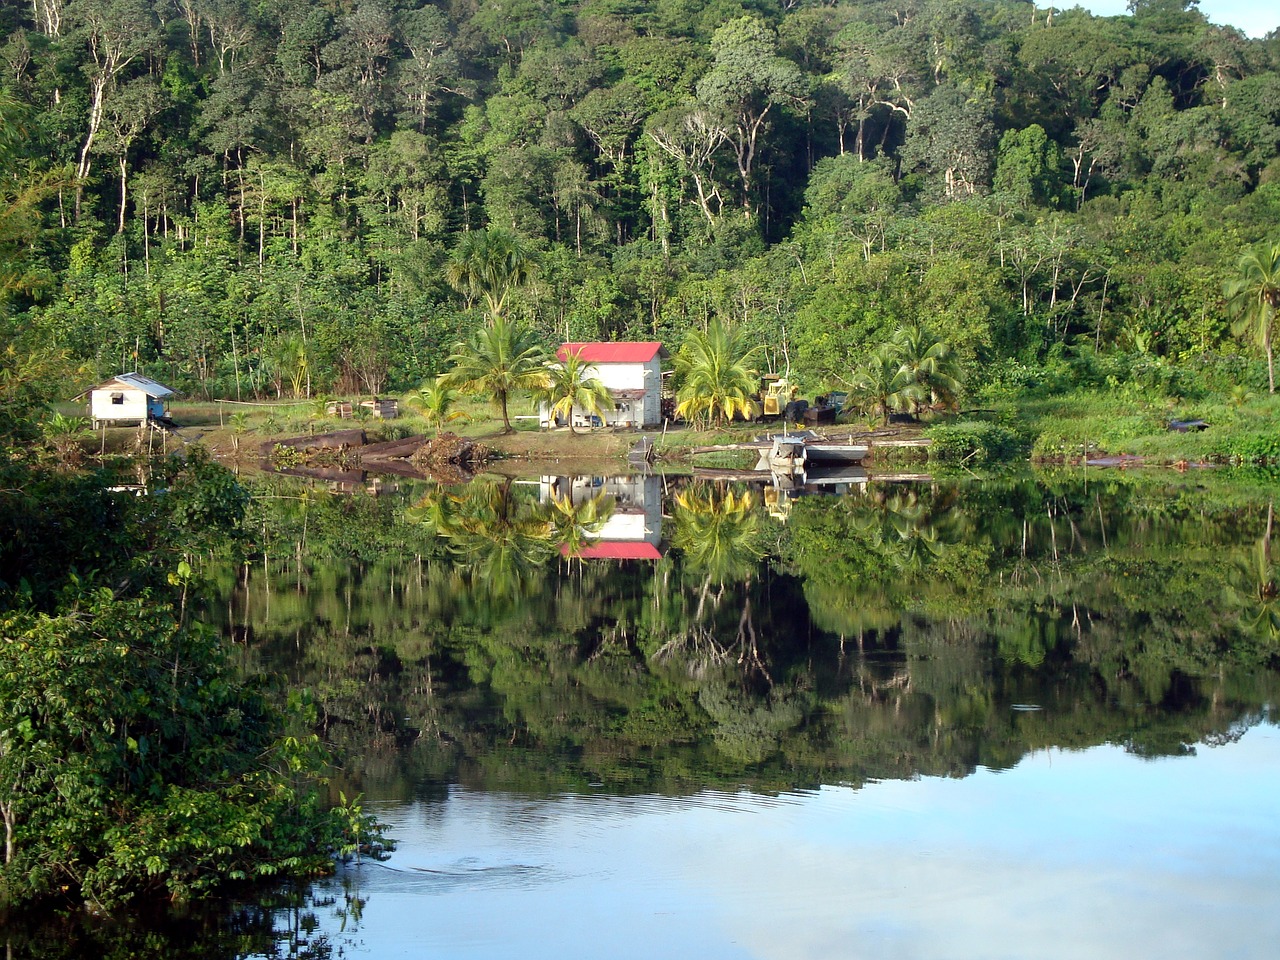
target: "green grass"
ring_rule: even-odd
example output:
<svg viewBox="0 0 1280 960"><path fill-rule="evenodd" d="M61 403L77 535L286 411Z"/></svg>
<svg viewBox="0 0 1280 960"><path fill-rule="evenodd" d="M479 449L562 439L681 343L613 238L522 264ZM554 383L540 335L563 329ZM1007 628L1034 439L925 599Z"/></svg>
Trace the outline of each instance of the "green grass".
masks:
<svg viewBox="0 0 1280 960"><path fill-rule="evenodd" d="M1032 439L1032 458L1040 461L1075 460L1084 455L1135 455L1157 461L1268 462L1280 459L1280 398L1262 394L1237 405L1217 396L1186 402L1157 397L1147 400L1134 399L1131 394L1113 391L1076 391L1056 397L1029 401L1017 405L1016 420ZM1179 433L1169 430L1170 420L1205 420L1210 426L1202 432Z"/></svg>

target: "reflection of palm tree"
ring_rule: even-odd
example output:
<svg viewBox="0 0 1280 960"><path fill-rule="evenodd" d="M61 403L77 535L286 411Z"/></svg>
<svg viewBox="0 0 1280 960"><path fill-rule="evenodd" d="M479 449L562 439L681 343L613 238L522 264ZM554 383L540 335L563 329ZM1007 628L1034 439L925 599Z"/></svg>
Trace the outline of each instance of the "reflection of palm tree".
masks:
<svg viewBox="0 0 1280 960"><path fill-rule="evenodd" d="M491 324L476 331L470 344L458 344L449 360L452 369L437 380L442 388L455 389L468 394L478 394L490 396L500 409L506 434L513 432L508 412L508 398L515 392L544 390L549 382L545 351L530 332L502 318L495 318Z"/></svg>
<svg viewBox="0 0 1280 960"><path fill-rule="evenodd" d="M886 518L888 525L897 538L896 560L901 570L919 572L935 560L941 554L941 546L936 529L930 521L929 512L916 496L896 495L886 502Z"/></svg>
<svg viewBox="0 0 1280 960"><path fill-rule="evenodd" d="M1274 521L1273 503L1268 502L1266 527L1263 535L1250 551L1248 557L1237 561L1235 579L1248 585L1247 589L1233 589L1236 600L1249 609L1253 615L1250 623L1254 629L1262 629L1272 641L1280 637L1280 585L1277 580L1271 547L1271 538Z"/></svg>
<svg viewBox="0 0 1280 960"><path fill-rule="evenodd" d="M580 558L583 551L594 543L603 525L614 512L616 501L602 493L575 505L571 497L554 496L544 508L548 520L553 541L571 558Z"/></svg>
<svg viewBox="0 0 1280 960"><path fill-rule="evenodd" d="M568 420L573 433L572 413L575 408L596 416L602 416L605 411L614 409L614 401L611 393L601 380L593 374L594 367L583 359L580 352L568 352L562 359L548 366L548 380L543 396L549 406L549 415L554 418L562 415Z"/></svg>
<svg viewBox="0 0 1280 960"><path fill-rule="evenodd" d="M750 492L737 494L731 489L719 496L714 488L695 483L676 496L674 513L675 529L673 543L682 553L688 566L705 574L708 580L722 583L733 580L743 580L751 576L764 552L759 516L755 509L755 500Z"/></svg>
<svg viewBox="0 0 1280 960"><path fill-rule="evenodd" d="M538 572L556 553L549 520L537 503L513 496L510 481L474 481L459 492L438 487L407 512L408 519L429 524L438 537L445 539L449 550L475 585L498 597L512 597L525 593Z"/></svg>

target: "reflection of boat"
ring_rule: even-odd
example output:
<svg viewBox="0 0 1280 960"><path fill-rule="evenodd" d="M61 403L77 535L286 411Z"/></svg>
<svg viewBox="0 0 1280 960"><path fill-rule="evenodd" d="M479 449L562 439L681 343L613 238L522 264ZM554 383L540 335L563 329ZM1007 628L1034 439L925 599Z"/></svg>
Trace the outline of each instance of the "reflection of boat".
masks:
<svg viewBox="0 0 1280 960"><path fill-rule="evenodd" d="M803 477L803 488L826 487L841 487L866 484L870 478L867 470L858 464L834 463L820 463L810 464Z"/></svg>

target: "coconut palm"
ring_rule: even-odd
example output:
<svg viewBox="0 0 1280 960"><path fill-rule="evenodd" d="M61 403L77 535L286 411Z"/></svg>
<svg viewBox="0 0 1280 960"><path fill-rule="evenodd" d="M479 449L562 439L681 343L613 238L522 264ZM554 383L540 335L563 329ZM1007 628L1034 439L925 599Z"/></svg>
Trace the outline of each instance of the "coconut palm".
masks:
<svg viewBox="0 0 1280 960"><path fill-rule="evenodd" d="M694 330L687 335L675 359L675 370L681 384L677 394L677 415L693 421L727 422L737 415L748 417L754 416L756 409L757 372L751 362L759 347L748 348L740 332L732 333L718 321L713 321L706 331Z"/></svg>
<svg viewBox="0 0 1280 960"><path fill-rule="evenodd" d="M446 281L467 299L468 305L478 298L484 300L491 322L505 316L510 294L530 284L536 274L536 264L531 253L516 234L503 228L491 226L484 231L467 231L454 250L445 269Z"/></svg>
<svg viewBox="0 0 1280 960"><path fill-rule="evenodd" d="M453 389L465 394L488 395L500 409L505 433L513 432L508 411L508 402L511 395L518 392L539 392L545 390L550 380L546 352L529 331L498 315L491 324L477 330L470 343L459 343L449 361L453 368L437 379L440 389Z"/></svg>
<svg viewBox="0 0 1280 960"><path fill-rule="evenodd" d="M960 392L959 371L947 343L939 338L921 324L912 324L900 328L894 339L900 361L900 371L903 382L916 387L910 400L914 412L918 413L921 405L927 400L930 404L952 405Z"/></svg>
<svg viewBox="0 0 1280 960"><path fill-rule="evenodd" d="M438 431L442 430L445 423L462 418L463 414L452 409L459 396L459 392L436 381L429 381L406 396L406 404L419 413Z"/></svg>
<svg viewBox="0 0 1280 960"><path fill-rule="evenodd" d="M1225 282L1223 288L1229 307L1237 318L1232 331L1239 335L1251 332L1257 339L1266 356L1268 368L1269 392L1275 394L1275 380L1273 356L1273 335L1275 322L1280 308L1280 242L1269 246L1261 246L1247 252L1240 258L1237 267L1237 276Z"/></svg>
<svg viewBox="0 0 1280 960"><path fill-rule="evenodd" d="M891 410L902 410L914 402L920 391L904 368L901 351L897 343L883 343L870 353L848 381L851 393L857 399L868 416L876 415L886 421Z"/></svg>
<svg viewBox="0 0 1280 960"><path fill-rule="evenodd" d="M547 368L549 381L541 397L549 404L549 412L552 417L563 416L569 420L571 432L575 432L573 428L572 413L575 408L594 416L603 416L604 412L614 409L615 404L611 393L599 378L594 375L594 366L583 360L579 352L569 352L560 360L550 363Z"/></svg>

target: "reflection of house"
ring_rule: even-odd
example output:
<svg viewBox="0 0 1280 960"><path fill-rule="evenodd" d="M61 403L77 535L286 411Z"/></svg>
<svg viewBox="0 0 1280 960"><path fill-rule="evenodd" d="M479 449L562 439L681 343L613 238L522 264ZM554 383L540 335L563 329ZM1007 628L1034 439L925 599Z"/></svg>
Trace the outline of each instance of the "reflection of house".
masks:
<svg viewBox="0 0 1280 960"><path fill-rule="evenodd" d="M579 507L598 497L604 498L606 519L598 526L587 530L587 546L574 555L586 559L633 559L656 560L661 558L662 513L661 508L661 485L658 476L637 474L623 477L542 477L541 496L543 501L568 498L574 507Z"/></svg>
<svg viewBox="0 0 1280 960"><path fill-rule="evenodd" d="M599 343L565 343L557 350L557 358L562 361L573 354L590 364L589 374L599 379L614 398L615 410L605 412L601 420L607 426L645 427L659 425L661 421L661 360L669 355L659 342L637 342ZM590 426L591 416L575 406L572 416L574 426ZM542 426L563 425L563 421L551 423L548 405L541 408Z"/></svg>
<svg viewBox="0 0 1280 960"><path fill-rule="evenodd" d="M138 373L124 373L86 391L89 401L89 411L95 427L99 424L141 423L167 418L166 402L174 391ZM76 399L86 395L81 393Z"/></svg>

